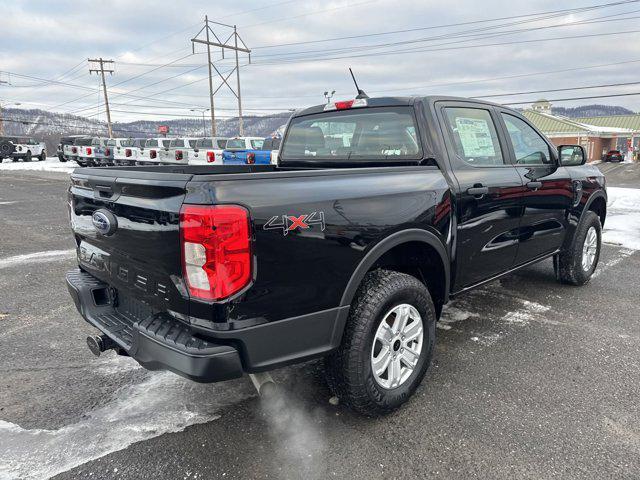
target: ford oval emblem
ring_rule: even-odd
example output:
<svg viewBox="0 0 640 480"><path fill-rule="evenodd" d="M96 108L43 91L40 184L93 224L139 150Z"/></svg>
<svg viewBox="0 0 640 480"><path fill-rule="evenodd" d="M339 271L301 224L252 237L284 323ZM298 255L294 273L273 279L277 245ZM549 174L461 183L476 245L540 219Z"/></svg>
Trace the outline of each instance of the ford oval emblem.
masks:
<svg viewBox="0 0 640 480"><path fill-rule="evenodd" d="M113 234L117 228L117 218L112 213L107 210L100 209L94 212L92 216L92 222L98 233L107 236Z"/></svg>

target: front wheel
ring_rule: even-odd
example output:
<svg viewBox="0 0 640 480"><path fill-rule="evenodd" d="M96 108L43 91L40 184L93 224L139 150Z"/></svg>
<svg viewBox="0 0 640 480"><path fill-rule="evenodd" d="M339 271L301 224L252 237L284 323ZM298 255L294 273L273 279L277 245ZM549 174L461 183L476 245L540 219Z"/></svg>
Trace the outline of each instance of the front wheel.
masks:
<svg viewBox="0 0 640 480"><path fill-rule="evenodd" d="M420 384L430 364L435 340L435 310L428 289L415 277L395 271L377 270L367 274L351 306L350 313L340 347L325 359L325 370L330 390L346 404L361 414L375 416L386 414L398 408L408 400Z"/></svg>
<svg viewBox="0 0 640 480"><path fill-rule="evenodd" d="M591 211L587 211L576 230L572 244L569 249L559 254L554 257L554 267L556 276L561 283L569 284L578 286L586 284L591 278L598 264L601 249L602 237L602 227L598 215Z"/></svg>

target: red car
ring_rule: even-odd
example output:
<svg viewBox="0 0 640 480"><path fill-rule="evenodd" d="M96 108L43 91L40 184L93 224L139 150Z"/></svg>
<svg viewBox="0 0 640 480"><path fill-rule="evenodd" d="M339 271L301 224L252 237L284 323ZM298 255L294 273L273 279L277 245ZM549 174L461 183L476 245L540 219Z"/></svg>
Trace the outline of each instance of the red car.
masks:
<svg viewBox="0 0 640 480"><path fill-rule="evenodd" d="M610 150L606 155L605 153L604 161L606 162L615 161L620 162L624 161L624 155L618 150Z"/></svg>

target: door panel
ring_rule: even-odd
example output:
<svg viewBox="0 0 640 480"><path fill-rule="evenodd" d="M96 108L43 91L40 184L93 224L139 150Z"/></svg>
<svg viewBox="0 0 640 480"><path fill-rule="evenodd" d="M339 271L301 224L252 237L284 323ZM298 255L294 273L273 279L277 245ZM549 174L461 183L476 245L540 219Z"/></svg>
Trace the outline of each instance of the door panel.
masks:
<svg viewBox="0 0 640 480"><path fill-rule="evenodd" d="M554 252L562 245L568 225L567 215L573 200L573 185L568 171L563 167L559 167L555 148L525 120L510 113L501 112L505 133L508 139L510 157L523 181L523 212L519 237L520 243L515 263L519 265L543 255Z"/></svg>
<svg viewBox="0 0 640 480"><path fill-rule="evenodd" d="M522 205L522 180L515 167L510 164L508 152L496 126L495 115L491 107L464 103L448 102L439 110L452 171L458 183L456 194L456 204L458 221L454 254L454 290L459 290L511 269L516 258Z"/></svg>

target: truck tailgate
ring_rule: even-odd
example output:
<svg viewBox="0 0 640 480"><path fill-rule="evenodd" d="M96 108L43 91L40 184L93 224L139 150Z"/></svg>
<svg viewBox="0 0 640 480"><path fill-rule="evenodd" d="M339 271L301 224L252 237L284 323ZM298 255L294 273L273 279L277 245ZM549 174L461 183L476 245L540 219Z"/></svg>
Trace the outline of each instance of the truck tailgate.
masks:
<svg viewBox="0 0 640 480"><path fill-rule="evenodd" d="M187 315L188 307L182 278L179 231L179 213L186 191L186 184L192 176L188 174L145 172L137 172L114 169L104 169L72 174L69 201L71 225L78 245L78 260L82 268L114 288L114 293L118 291L118 302L126 302L128 295L143 300L152 307L166 310L169 304L173 310Z"/></svg>

